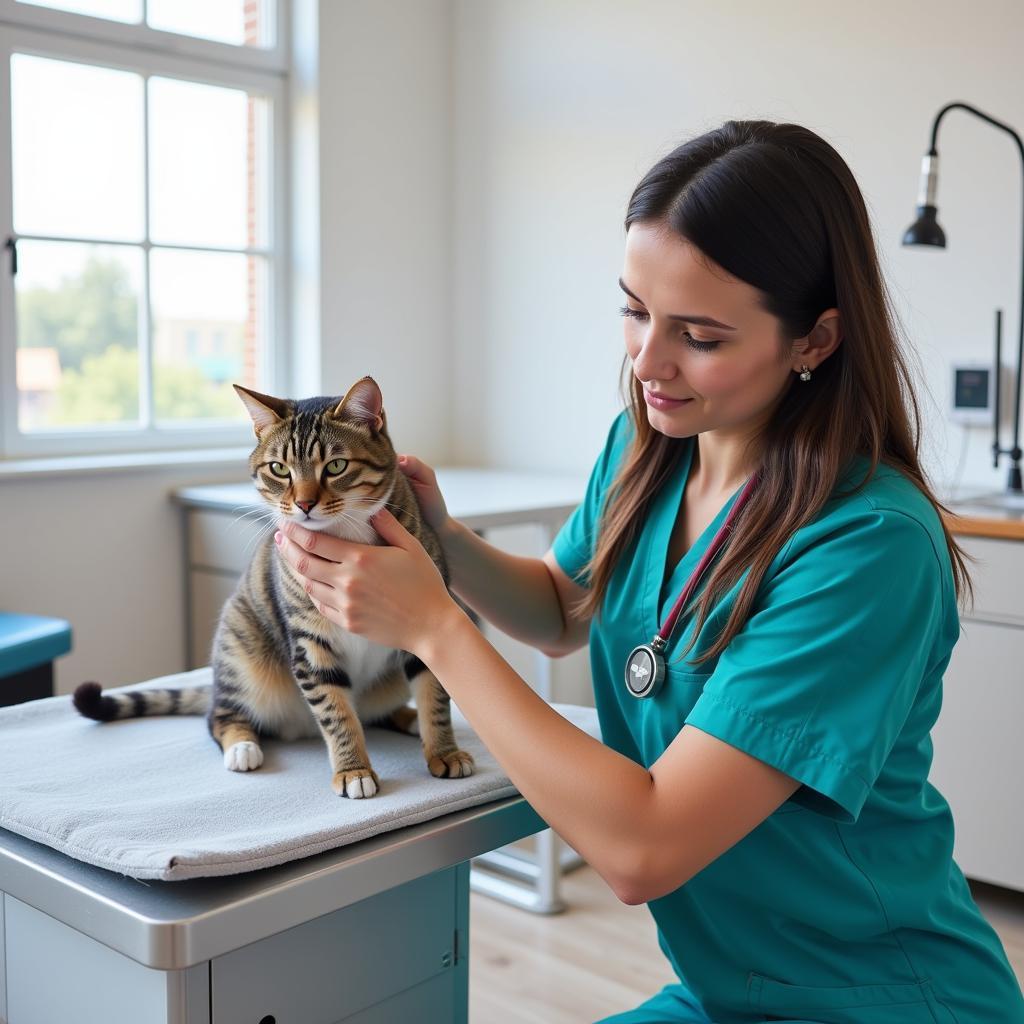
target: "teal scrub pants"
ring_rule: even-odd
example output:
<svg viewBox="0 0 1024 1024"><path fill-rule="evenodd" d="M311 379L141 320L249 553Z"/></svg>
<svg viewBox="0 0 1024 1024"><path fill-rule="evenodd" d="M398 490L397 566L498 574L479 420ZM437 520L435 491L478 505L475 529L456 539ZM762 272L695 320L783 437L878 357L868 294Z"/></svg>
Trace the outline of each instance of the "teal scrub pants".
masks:
<svg viewBox="0 0 1024 1024"><path fill-rule="evenodd" d="M682 984L668 984L658 994L632 1010L604 1018L594 1024L714 1024L706 1014L694 996ZM777 1021L781 1024L816 1024L811 1021L776 1018L764 1018Z"/></svg>
<svg viewBox="0 0 1024 1024"><path fill-rule="evenodd" d="M713 1024L696 999L683 984L667 984L658 994L632 1010L601 1019L595 1024Z"/></svg>

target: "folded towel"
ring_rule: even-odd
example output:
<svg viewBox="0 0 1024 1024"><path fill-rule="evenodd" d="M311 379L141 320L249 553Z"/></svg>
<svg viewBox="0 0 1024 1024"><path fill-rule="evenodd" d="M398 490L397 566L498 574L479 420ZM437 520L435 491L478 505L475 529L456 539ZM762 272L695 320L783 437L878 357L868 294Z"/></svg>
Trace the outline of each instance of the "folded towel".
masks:
<svg viewBox="0 0 1024 1024"><path fill-rule="evenodd" d="M457 742L474 756L477 768L469 778L436 779L427 770L419 738L375 727L365 729L370 761L380 778L381 790L371 799L338 798L331 788L331 771L325 744L320 738L286 742L262 739L265 761L256 772L228 772L201 716L148 717L100 724L83 718L65 695L0 709L0 826L91 864L137 878L169 880L240 873L304 857L454 811L518 794L514 786L452 702L452 716ZM211 685L211 669L206 667L121 688L119 692L160 687ZM580 728L600 739L595 710L575 704L552 704L553 708Z"/></svg>

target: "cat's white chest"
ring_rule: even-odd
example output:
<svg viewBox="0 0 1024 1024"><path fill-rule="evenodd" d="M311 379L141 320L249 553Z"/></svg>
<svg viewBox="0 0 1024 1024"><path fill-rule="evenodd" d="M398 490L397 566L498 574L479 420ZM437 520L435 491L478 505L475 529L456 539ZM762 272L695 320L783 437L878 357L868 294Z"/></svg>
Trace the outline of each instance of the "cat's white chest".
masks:
<svg viewBox="0 0 1024 1024"><path fill-rule="evenodd" d="M377 644L334 623L327 622L324 638L334 652L337 663L347 674L356 693L366 689L388 669L394 667L396 657L394 649Z"/></svg>

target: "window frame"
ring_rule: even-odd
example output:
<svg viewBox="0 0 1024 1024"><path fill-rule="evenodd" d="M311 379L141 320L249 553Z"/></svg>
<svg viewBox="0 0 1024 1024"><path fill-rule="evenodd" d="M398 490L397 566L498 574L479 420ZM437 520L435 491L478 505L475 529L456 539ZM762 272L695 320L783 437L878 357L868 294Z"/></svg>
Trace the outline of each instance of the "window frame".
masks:
<svg viewBox="0 0 1024 1024"><path fill-rule="evenodd" d="M287 0L275 0L276 46L265 50L191 38L148 28L0 0L0 63L0 241L66 236L18 236L13 225L13 146L11 116L11 54L18 53L130 71L141 75L177 78L211 85L247 89L270 101L268 175L267 246L230 251L258 253L268 260L264 350L258 355L266 372L265 390L286 393L289 366L290 236L287 201L291 143L286 30ZM205 449L252 443L252 428L248 420L232 423L202 422L172 427L135 427L116 425L40 433L19 432L16 368L15 278L11 266L11 250L0 248L0 460L113 453ZM155 246L147 234L143 242L119 243L148 253L151 248L218 250L213 246ZM140 340L140 360L148 365L152 348L152 317ZM140 296L149 308L148 279ZM144 140L146 169L148 179L148 140Z"/></svg>

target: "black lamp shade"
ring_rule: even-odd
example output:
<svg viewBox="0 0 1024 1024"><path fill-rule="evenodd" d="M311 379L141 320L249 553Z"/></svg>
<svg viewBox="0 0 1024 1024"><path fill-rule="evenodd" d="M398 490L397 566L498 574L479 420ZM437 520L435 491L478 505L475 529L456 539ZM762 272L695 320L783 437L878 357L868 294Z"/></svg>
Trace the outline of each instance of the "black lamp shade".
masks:
<svg viewBox="0 0 1024 1024"><path fill-rule="evenodd" d="M944 232L937 222L936 216L937 208L931 205L917 206L917 220L905 231L902 241L902 245L925 245L945 248L946 240Z"/></svg>

